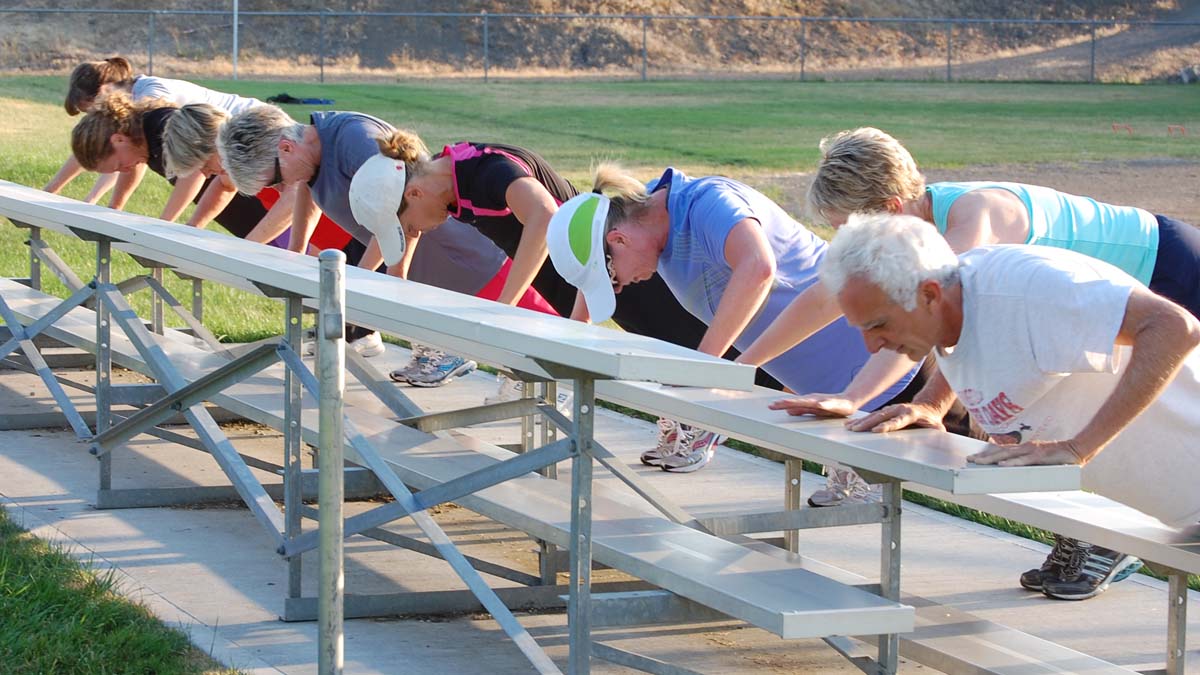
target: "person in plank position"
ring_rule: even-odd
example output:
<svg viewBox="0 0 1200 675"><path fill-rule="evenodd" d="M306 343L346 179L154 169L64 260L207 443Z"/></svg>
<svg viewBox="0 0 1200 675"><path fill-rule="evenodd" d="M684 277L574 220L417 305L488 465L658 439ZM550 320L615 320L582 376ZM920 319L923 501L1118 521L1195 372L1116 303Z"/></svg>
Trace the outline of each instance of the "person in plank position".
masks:
<svg viewBox="0 0 1200 675"><path fill-rule="evenodd" d="M853 215L834 237L819 274L848 321L861 330L870 351L889 349L913 356L934 352L946 382L992 439L992 446L968 459L973 462L998 465L1081 464L1084 487L1181 528L1200 520L1200 493L1194 486L1194 468L1200 460L1200 421L1194 413L1200 406L1200 322L1184 308L1150 290L1117 267L1073 251L1048 246L1002 245L979 247L957 256L935 227L912 215ZM1047 597L1076 600L1092 597L1141 563L1131 556L1061 537L1043 566L1025 573Z"/></svg>

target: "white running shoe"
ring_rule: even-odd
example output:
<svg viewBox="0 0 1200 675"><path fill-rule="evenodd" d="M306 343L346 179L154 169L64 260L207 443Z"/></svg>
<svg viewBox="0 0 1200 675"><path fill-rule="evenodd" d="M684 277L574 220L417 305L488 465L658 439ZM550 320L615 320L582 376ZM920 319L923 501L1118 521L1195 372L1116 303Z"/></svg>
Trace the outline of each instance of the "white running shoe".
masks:
<svg viewBox="0 0 1200 675"><path fill-rule="evenodd" d="M369 358L381 355L385 352L385 346L379 332L372 332L358 339L347 343L347 348L352 349L365 358ZM316 354L316 345L316 340L306 343L304 351L306 356L312 356Z"/></svg>
<svg viewBox="0 0 1200 675"><path fill-rule="evenodd" d="M491 405L518 400L524 397L524 383L502 374L497 375L498 384L496 393L485 397L484 404ZM557 393L555 404L557 409L565 414L571 407L573 400L573 395L569 392L560 389Z"/></svg>
<svg viewBox="0 0 1200 675"><path fill-rule="evenodd" d="M414 386L421 387L439 387L449 383L456 378L473 372L477 366L476 362L455 355L447 354L443 351L435 349L431 349L426 360L422 365L419 371L409 378L409 383Z"/></svg>

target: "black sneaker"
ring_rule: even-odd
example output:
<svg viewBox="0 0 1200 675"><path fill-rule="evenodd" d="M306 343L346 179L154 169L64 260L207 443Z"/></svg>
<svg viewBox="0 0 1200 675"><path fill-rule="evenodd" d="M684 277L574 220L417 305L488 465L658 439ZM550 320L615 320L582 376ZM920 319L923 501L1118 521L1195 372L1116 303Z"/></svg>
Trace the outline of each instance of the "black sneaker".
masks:
<svg viewBox="0 0 1200 675"><path fill-rule="evenodd" d="M1027 590L1039 592L1043 591L1043 585L1044 581L1058 577L1063 569L1068 563L1076 547L1077 540L1064 537L1055 534L1055 545L1041 566L1024 572L1020 577L1020 585Z"/></svg>
<svg viewBox="0 0 1200 675"><path fill-rule="evenodd" d="M1075 550L1056 578L1045 578L1043 582L1043 593L1048 597L1064 600L1084 600L1100 594L1113 582L1126 577L1141 566L1141 561L1135 557L1077 540Z"/></svg>

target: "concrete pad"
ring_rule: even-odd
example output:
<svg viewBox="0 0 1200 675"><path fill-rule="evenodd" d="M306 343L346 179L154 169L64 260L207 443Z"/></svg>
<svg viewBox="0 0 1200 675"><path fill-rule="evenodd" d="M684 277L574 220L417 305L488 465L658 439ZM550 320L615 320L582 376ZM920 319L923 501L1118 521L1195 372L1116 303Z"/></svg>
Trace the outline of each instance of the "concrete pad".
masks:
<svg viewBox="0 0 1200 675"><path fill-rule="evenodd" d="M288 569L252 516L242 507L95 511L96 461L68 431L0 431L0 495L14 516L37 535L70 546L77 554L118 572L126 594L141 600L168 623L183 627L197 644L223 662L250 672L316 673L316 624L280 622ZM1166 584L1139 575L1084 603L1055 602L1019 589L1015 576L1044 559L1047 547L906 503L903 562L903 589L1126 666L1161 664L1165 633ZM528 662L485 615L434 620L407 618L346 621L346 673L397 673L528 672ZM764 631L729 623L680 627L597 630L594 638L704 672L859 672L818 640L784 642ZM697 513L774 509L782 506L783 466L723 447L712 464L697 474L671 474L638 464L637 455L655 441L655 425L601 409L597 416L597 439L681 505ZM463 589L445 563L361 537L347 541L347 591L352 593ZM143 436L114 454L114 487L227 484L215 462L205 454ZM536 566L532 540L454 506L434 515L466 553L532 573ZM873 579L878 577L879 527L859 526L801 533L804 554ZM478 404L495 386L492 375L476 374L441 389L404 388L421 405L437 410ZM567 637L564 613L536 613L517 616L560 665L565 667ZM283 441L276 433L251 424L225 427L241 452L280 461ZM0 373L0 409L33 395L45 399L45 391L37 377L7 370ZM490 442L517 442L520 429L512 422L477 426L472 433ZM408 353L389 345L389 354L373 360L383 370L401 366ZM305 555L305 594L315 592L315 557ZM596 481L638 499L599 466ZM1189 632L1196 636L1200 607L1192 593ZM387 529L417 537L418 529L403 520ZM820 484L820 477L805 475L805 495ZM1200 672L1200 650L1191 649L1191 672ZM903 661L901 672L931 672L927 668ZM595 672L628 672L598 660ZM514 583L484 575L496 587ZM360 512L371 504L352 504L347 511Z"/></svg>

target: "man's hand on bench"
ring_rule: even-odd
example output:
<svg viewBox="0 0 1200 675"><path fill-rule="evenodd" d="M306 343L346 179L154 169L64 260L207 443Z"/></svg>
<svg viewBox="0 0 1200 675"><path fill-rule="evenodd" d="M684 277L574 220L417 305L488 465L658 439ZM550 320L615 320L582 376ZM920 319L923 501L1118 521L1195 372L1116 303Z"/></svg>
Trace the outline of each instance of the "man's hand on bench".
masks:
<svg viewBox="0 0 1200 675"><path fill-rule="evenodd" d="M1059 464L1082 464L1080 452L1074 440L1063 441L1031 441L1010 445L989 444L988 448L967 458L969 462L980 464L993 464L1004 466L1050 465Z"/></svg>
<svg viewBox="0 0 1200 675"><path fill-rule="evenodd" d="M944 416L944 410L931 404L917 403L905 403L886 406L865 416L847 421L846 427L853 431L867 431L880 433L898 430L913 426L945 430L942 420Z"/></svg>

